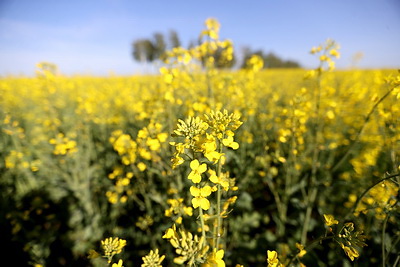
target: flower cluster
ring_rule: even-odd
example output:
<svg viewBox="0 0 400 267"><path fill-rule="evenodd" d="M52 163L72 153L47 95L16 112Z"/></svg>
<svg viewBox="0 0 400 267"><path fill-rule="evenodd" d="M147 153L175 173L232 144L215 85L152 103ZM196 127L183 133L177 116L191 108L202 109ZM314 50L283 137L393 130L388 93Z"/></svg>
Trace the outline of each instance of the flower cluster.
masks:
<svg viewBox="0 0 400 267"><path fill-rule="evenodd" d="M179 142L170 142L175 148L174 156L171 161L174 168L184 163L186 158L189 162L190 171L187 178L192 184L189 190L192 197L191 201L193 209L198 209L201 226L202 237L198 241L201 245L197 250L193 250L189 261L191 265L195 260L194 251L201 251L201 256L197 259L203 261L209 246L206 243L206 231L211 233L214 236L210 242L214 250L206 256L207 261L204 266L226 266L223 260L224 250L220 249L218 245L222 230L222 219L226 218L229 212L228 207L235 202L237 197L228 198L224 203L222 200L222 191L237 190L233 178L229 178L229 172L222 172L222 167L226 159L224 150L231 149L235 150L239 148L239 144L234 140L235 132L241 125L240 116L234 113L230 113L226 110L222 111L212 111L208 114L204 116L204 120L198 117L190 117L185 121L179 119L177 127L174 131L174 136L182 140ZM179 240L175 226L169 229L164 237L169 238L171 243L177 250L177 254L181 254L184 245L178 246ZM197 236L193 237L192 233L187 233L183 230L180 230L182 237L197 241ZM217 201L214 205L210 201L210 196L214 191L217 195ZM182 263L189 258L180 256L175 262ZM181 203L176 201L171 201L176 207L180 207ZM174 209L171 208L166 215L170 215ZM206 224L206 222L212 222L212 227ZM210 214L203 214L203 211L208 211ZM203 250L205 246L207 250Z"/></svg>
<svg viewBox="0 0 400 267"><path fill-rule="evenodd" d="M114 204L119 203L125 203L133 193L131 180L135 178L139 178L151 163L158 163L161 159L160 155L162 148L168 137L167 133L162 131L162 124L151 121L149 124L138 131L136 139L133 139L130 134L127 134L120 130L113 131L109 140L113 147L120 157L121 164L114 166L113 172L108 175L108 179L115 181L114 187L106 192L106 195L110 203Z"/></svg>
<svg viewBox="0 0 400 267"><path fill-rule="evenodd" d="M205 245L205 237L200 237L184 230L177 231L175 224L167 230L163 238L168 239L170 243L175 249L175 251L179 256L174 258L174 263L178 264L182 264L186 262L187 266L192 266L204 262L204 258L206 254L209 249L209 246Z"/></svg>
<svg viewBox="0 0 400 267"><path fill-rule="evenodd" d="M162 267L162 265L161 264L165 257L165 255L161 256L158 254L158 249L154 250L156 251L151 250L148 255L147 255L142 258L143 262L144 263L140 266L143 267Z"/></svg>
<svg viewBox="0 0 400 267"><path fill-rule="evenodd" d="M184 198L174 198L172 199L168 199L167 202L170 206L171 207L166 210L165 211L165 216L169 217L173 217L175 222L178 224L182 223L183 216L192 216L193 214L193 208L191 207L187 207L183 202Z"/></svg>
<svg viewBox="0 0 400 267"><path fill-rule="evenodd" d="M276 251L272 251L268 250L267 253L267 263L268 263L267 267L281 267L282 265L279 260L278 257L278 253Z"/></svg>
<svg viewBox="0 0 400 267"><path fill-rule="evenodd" d="M106 257L108 261L108 263L111 263L113 256L122 252L122 250L126 245L126 240L120 239L118 237L114 238L113 237L109 237L104 240L101 241L101 244L104 251L104 257Z"/></svg>
<svg viewBox="0 0 400 267"><path fill-rule="evenodd" d="M308 71L305 76L305 78L310 78L320 74L325 71L331 71L335 69L335 61L332 60L335 58L339 58L340 56L340 51L339 53L340 46L335 41L331 39L327 39L325 43L311 49L310 54L318 56L320 63L319 65L316 69Z"/></svg>
<svg viewBox="0 0 400 267"><path fill-rule="evenodd" d="M73 154L77 152L78 151L77 146L77 142L67 137L65 137L63 133L58 133L56 138L49 139L49 143L55 146L53 153L56 155L62 155Z"/></svg>
<svg viewBox="0 0 400 267"><path fill-rule="evenodd" d="M331 227L339 224L339 221L335 219L333 215L325 215L324 213L324 218L326 226L328 226L329 231L333 234L332 238L338 243L348 257L353 261L354 259L359 257L359 253L356 248L358 247L362 247L366 246L365 239L366 241L366 236L360 231L355 231L354 223L350 222L345 223L336 234Z"/></svg>

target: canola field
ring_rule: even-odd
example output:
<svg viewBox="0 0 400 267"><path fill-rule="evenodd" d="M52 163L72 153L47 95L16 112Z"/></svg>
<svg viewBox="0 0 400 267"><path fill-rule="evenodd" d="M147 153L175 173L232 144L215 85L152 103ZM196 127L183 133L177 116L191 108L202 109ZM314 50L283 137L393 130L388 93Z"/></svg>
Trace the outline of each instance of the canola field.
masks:
<svg viewBox="0 0 400 267"><path fill-rule="evenodd" d="M312 48L310 56L318 57L320 64L314 69L262 69L262 59L256 56L249 59L246 69L237 71L220 70L214 67L216 51L223 51L223 60L232 60L232 42L218 39L219 24L214 20L207 20L202 43L191 49L175 48L166 55L159 75L123 77L67 77L60 75L54 65L47 63L39 64L36 78L0 78L0 217L2 253L17 266L250 266L395 266L400 264L399 184L400 180L400 74L395 70L335 70L334 63L341 51L333 40Z"/></svg>

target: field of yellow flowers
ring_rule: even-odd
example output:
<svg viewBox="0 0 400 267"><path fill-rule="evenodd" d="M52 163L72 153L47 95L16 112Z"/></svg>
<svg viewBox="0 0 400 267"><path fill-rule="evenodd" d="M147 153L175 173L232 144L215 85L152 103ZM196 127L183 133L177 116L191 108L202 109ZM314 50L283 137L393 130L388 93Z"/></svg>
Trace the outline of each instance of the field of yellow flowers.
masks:
<svg viewBox="0 0 400 267"><path fill-rule="evenodd" d="M0 78L0 208L1 254L18 266L238 266L395 266L400 264L400 207L398 194L400 178L400 76L396 70L334 70L335 59L340 56L339 46L332 40L312 48L310 56L316 56L321 63L312 70L262 70L263 60L255 55L248 60L246 69L233 72L216 69L214 54L223 51L219 60L232 60L233 44L228 40L219 40L219 23L209 18L201 35L202 43L190 49L176 48L166 54L159 75L124 77L65 77L58 74L55 65L40 63L36 78Z"/></svg>

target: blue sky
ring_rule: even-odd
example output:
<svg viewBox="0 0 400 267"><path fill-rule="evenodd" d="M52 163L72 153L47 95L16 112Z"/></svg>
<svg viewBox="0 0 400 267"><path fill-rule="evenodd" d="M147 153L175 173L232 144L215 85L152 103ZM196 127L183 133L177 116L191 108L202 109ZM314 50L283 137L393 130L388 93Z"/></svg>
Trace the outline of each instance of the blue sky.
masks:
<svg viewBox="0 0 400 267"><path fill-rule="evenodd" d="M362 68L400 68L400 0L338 0L334 1L316 0L229 0L178 1L94 0L0 0L0 76L9 75L33 75L36 63L43 61L55 63L63 74L70 75L78 74L107 75L111 72L120 75L128 75L142 72L142 66L132 60L132 42L140 38L149 38L156 32L167 34L172 29L177 31L183 45L187 45L191 40L195 40L204 26L205 19L209 17L217 18L221 24L221 38L231 38L238 52L242 46L250 46L253 50L261 49L267 52L273 52L285 59L295 60L307 67L313 67L317 64L315 58L308 53L311 47L322 43L328 38L334 38L341 46L342 57L337 61L337 67L346 68L352 66L355 53L362 53L363 57L356 65Z"/></svg>

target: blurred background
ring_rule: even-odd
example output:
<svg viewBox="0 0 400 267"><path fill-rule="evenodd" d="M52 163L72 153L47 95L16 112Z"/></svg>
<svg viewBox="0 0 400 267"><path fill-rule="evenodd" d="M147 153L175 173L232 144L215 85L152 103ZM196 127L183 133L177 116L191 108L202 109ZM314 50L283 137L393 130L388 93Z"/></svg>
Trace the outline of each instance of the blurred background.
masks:
<svg viewBox="0 0 400 267"><path fill-rule="evenodd" d="M221 39L231 39L235 47L235 69L240 67L247 52L257 52L274 59L278 58L281 63L290 62L306 68L314 67L318 62L307 53L311 47L319 44L331 37L341 45L342 58L337 62L337 68L398 68L400 64L400 4L399 0L329 1L298 1L294 0L240 1L141 1L115 0L78 1L24 0L19 1L1 0L0 7L0 75L34 75L35 64L43 61L52 62L58 66L62 74L69 75L79 74L92 75L130 75L145 72L155 72L156 68L144 66L143 60L134 57L134 42L148 40L154 43L162 37L167 50L175 45L187 47L196 43L205 19L209 17L216 17L221 24Z"/></svg>

